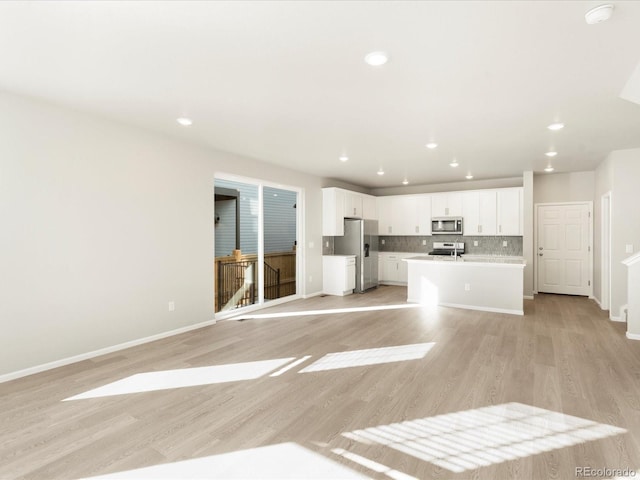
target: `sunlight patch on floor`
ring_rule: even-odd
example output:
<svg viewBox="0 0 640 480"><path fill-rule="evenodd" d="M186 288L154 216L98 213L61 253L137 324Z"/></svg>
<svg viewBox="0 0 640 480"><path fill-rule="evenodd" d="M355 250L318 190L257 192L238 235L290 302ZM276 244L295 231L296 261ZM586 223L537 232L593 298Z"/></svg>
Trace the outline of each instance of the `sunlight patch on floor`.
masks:
<svg viewBox="0 0 640 480"><path fill-rule="evenodd" d="M307 479L311 480L330 479L360 480L370 478L295 443L285 443L243 450L217 455L142 468L93 477L90 479L111 480L120 479L125 480L194 479Z"/></svg>
<svg viewBox="0 0 640 480"><path fill-rule="evenodd" d="M260 314L242 314L231 318L234 320L262 319L277 318L313 315L328 315L342 313L351 313L377 311L418 308L422 308L424 306L417 304L398 304L396 305L385 305L361 307L356 307L329 309L298 311L294 311Z"/></svg>
<svg viewBox="0 0 640 480"><path fill-rule="evenodd" d="M380 426L344 433L344 437L369 445L383 445L457 473L608 437L625 433L625 429L518 403L499 405Z"/></svg>
<svg viewBox="0 0 640 480"><path fill-rule="evenodd" d="M254 379L258 378L292 361L296 357L211 366L141 373L134 375L66 399L64 401L147 392L187 387L207 385L220 383Z"/></svg>
<svg viewBox="0 0 640 480"><path fill-rule="evenodd" d="M395 480L418 480L417 478L391 468L387 466L374 461L360 455L355 454L340 448L331 449L331 452L376 472L381 473Z"/></svg>
<svg viewBox="0 0 640 480"><path fill-rule="evenodd" d="M269 377L276 377L281 375L310 359L311 355L300 357L293 357L240 363L139 373L68 398L62 401L78 400L156 391L256 379L270 373ZM435 343L416 344L332 353L326 355L297 373L304 373L420 359L422 359Z"/></svg>
<svg viewBox="0 0 640 480"><path fill-rule="evenodd" d="M333 353L326 355L310 365L302 369L299 373L305 373L378 364L415 360L423 358L436 343L426 343L376 348Z"/></svg>

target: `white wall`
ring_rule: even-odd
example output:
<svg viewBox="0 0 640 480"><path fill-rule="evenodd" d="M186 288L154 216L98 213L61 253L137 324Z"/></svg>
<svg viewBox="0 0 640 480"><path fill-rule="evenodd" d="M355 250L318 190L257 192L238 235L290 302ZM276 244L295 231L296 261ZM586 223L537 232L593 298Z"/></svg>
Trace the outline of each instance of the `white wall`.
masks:
<svg viewBox="0 0 640 480"><path fill-rule="evenodd" d="M535 175L534 180L534 203L540 203L566 202L583 201L594 201L595 171L587 171L585 172L577 172Z"/></svg>
<svg viewBox="0 0 640 480"><path fill-rule="evenodd" d="M523 253L526 263L524 270L523 289L524 296L528 297L532 297L534 293L534 212L534 175L532 171L525 171L523 175Z"/></svg>
<svg viewBox="0 0 640 480"><path fill-rule="evenodd" d="M625 252L625 245L629 244L633 245L633 252L640 251L640 216L638 209L640 202L640 189L639 185L640 173L640 149L614 151L610 155L612 162L612 219L611 260L612 285L611 314L618 317L620 308L627 303L627 267L620 263L633 254Z"/></svg>
<svg viewBox="0 0 640 480"><path fill-rule="evenodd" d="M595 171L594 202L594 297L600 302L602 299L602 244L601 240L602 236L602 222L601 199L604 194L612 191L612 181L613 177L612 170L612 161L610 156L599 165Z"/></svg>
<svg viewBox="0 0 640 480"><path fill-rule="evenodd" d="M621 317L620 309L627 303L627 268L620 262L633 254L624 251L627 244L633 245L633 252L640 251L640 214L638 214L638 205L640 205L640 190L638 182L640 175L640 149L625 150L613 151L603 163L596 170L595 202L596 220L595 236L597 240L595 244L596 276L597 280L594 284L596 298L601 298L601 283L600 279L601 265L600 259L601 251L600 202L601 194L611 191L611 317Z"/></svg>
<svg viewBox="0 0 640 480"><path fill-rule="evenodd" d="M322 179L244 158L194 146L154 133L23 97L0 93L0 317L3 323L0 338L0 375L6 374L148 336L207 321L213 318L213 247L214 227L213 176L219 171L304 188L304 198L306 255L304 292L309 294L322 291L321 226L322 205L321 188ZM176 312L168 312L167 302L175 300Z"/></svg>

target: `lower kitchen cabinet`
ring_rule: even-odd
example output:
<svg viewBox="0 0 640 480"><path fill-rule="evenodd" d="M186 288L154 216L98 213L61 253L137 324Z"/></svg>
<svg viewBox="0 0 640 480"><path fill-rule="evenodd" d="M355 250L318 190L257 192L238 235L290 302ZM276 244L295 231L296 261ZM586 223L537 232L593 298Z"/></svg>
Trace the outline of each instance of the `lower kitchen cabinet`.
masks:
<svg viewBox="0 0 640 480"><path fill-rule="evenodd" d="M323 294L342 296L352 294L356 285L356 255L325 255L323 258Z"/></svg>
<svg viewBox="0 0 640 480"><path fill-rule="evenodd" d="M395 285L407 285L408 281L408 270L407 263L402 260L406 258L418 255L417 253L412 253L380 252L379 255L379 283Z"/></svg>

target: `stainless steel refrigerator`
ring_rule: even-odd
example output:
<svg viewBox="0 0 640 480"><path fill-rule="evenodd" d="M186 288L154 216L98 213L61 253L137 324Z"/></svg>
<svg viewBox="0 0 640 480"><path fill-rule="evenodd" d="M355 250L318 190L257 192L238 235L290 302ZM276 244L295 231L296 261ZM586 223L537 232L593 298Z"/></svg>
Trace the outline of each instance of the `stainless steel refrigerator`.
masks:
<svg viewBox="0 0 640 480"><path fill-rule="evenodd" d="M373 220L345 219L344 232L344 236L334 237L334 254L356 254L356 285L355 292L362 293L367 290L378 286L378 220Z"/></svg>

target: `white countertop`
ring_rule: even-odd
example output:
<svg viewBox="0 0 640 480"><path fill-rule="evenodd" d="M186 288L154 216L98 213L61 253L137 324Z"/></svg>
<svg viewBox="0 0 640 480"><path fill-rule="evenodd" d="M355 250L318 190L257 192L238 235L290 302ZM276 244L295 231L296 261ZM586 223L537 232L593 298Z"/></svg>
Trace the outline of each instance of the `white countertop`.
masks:
<svg viewBox="0 0 640 480"><path fill-rule="evenodd" d="M417 255L409 258L405 258L404 261L411 262L419 262L442 263L461 265L475 265L491 263L491 264L495 264L519 266L525 266L526 262L524 258L519 256L480 255L463 255L460 257L421 255Z"/></svg>

